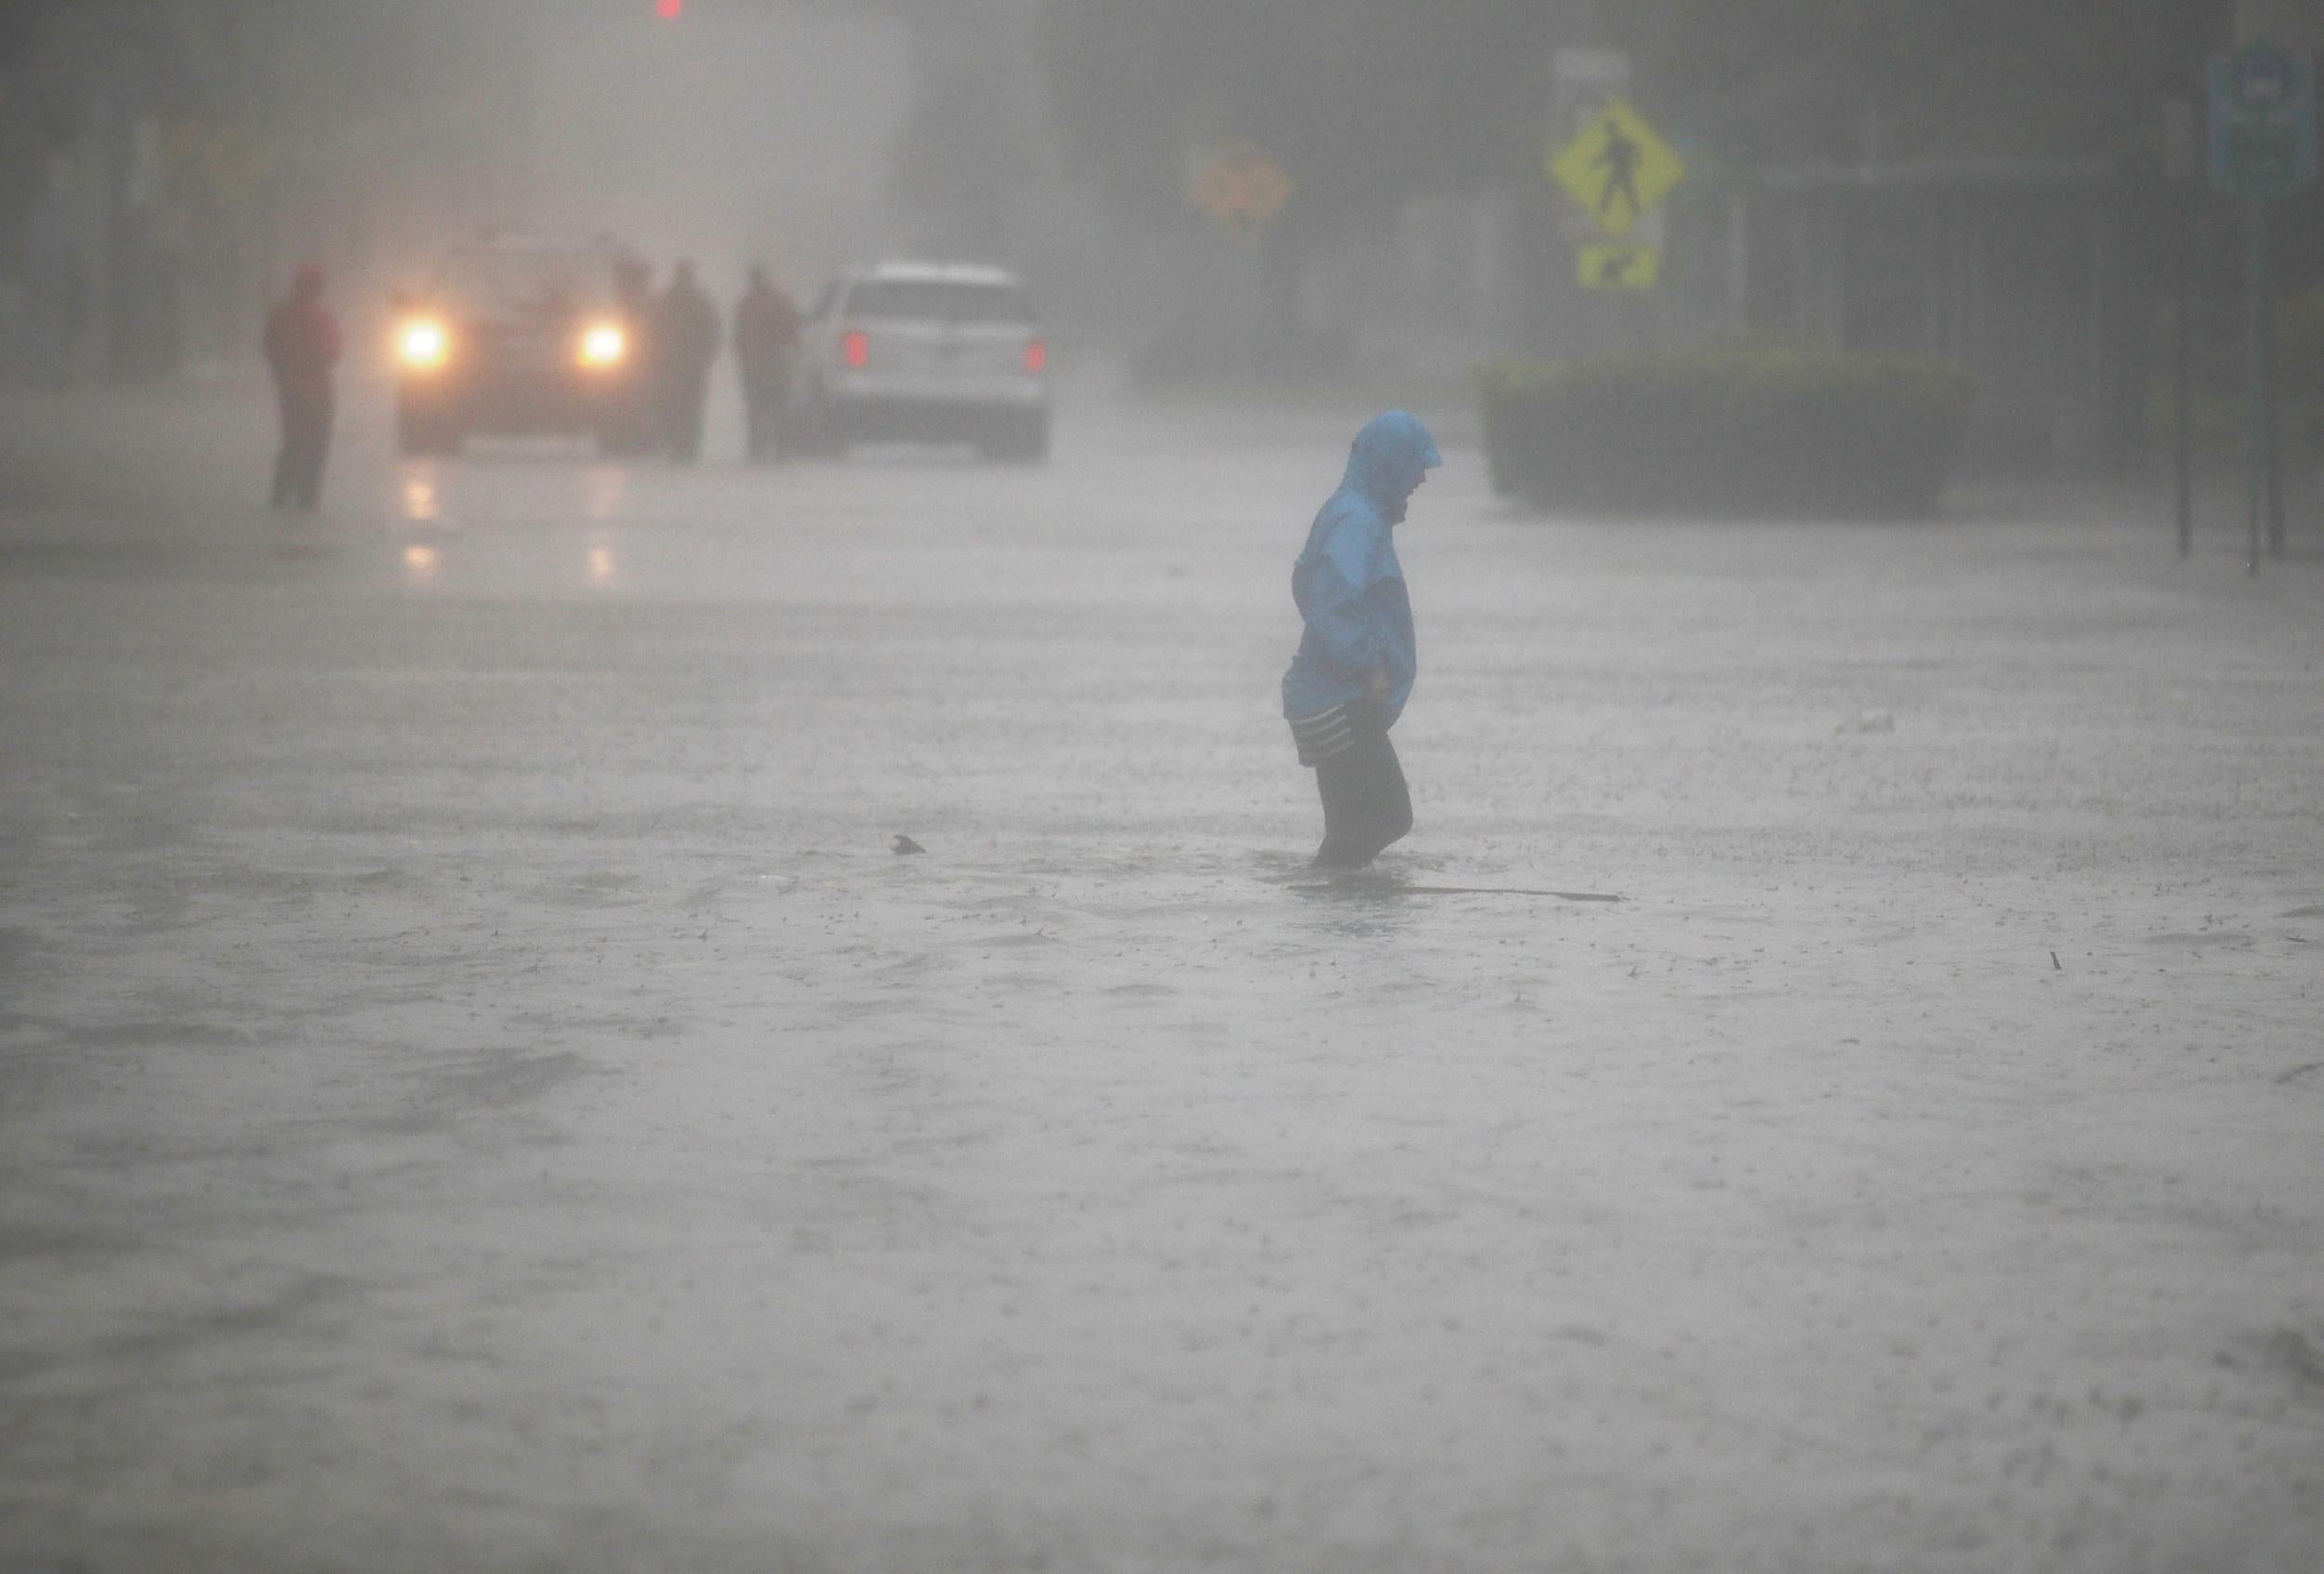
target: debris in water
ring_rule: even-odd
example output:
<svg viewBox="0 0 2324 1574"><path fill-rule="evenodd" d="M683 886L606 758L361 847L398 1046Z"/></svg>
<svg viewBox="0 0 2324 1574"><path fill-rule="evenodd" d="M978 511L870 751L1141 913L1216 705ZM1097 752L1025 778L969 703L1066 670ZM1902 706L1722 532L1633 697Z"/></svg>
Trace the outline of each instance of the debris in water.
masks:
<svg viewBox="0 0 2324 1574"><path fill-rule="evenodd" d="M2287 1371L2304 1384L2324 1387L2324 1358L2302 1330L2289 1327L2278 1327L2263 1341L2263 1354L2271 1364Z"/></svg>

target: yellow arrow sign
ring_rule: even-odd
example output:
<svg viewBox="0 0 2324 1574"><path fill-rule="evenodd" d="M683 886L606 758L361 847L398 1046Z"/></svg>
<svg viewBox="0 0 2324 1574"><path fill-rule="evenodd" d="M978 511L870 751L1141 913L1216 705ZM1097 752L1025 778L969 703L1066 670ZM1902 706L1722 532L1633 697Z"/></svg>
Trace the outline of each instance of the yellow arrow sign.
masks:
<svg viewBox="0 0 2324 1574"><path fill-rule="evenodd" d="M1684 163L1625 99L1613 99L1548 164L1549 174L1581 204L1604 231L1618 238L1627 235L1642 216L1658 205L1684 177Z"/></svg>
<svg viewBox="0 0 2324 1574"><path fill-rule="evenodd" d="M1659 252L1653 247L1619 243L1582 245L1577 254L1577 281L1585 288L1602 290L1647 290L1658 284Z"/></svg>

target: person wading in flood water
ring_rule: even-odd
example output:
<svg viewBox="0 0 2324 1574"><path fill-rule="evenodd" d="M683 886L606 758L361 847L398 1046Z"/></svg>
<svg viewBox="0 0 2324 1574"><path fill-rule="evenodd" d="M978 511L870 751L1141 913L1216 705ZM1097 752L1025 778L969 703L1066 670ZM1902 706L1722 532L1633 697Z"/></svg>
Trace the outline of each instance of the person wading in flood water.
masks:
<svg viewBox="0 0 2324 1574"><path fill-rule="evenodd" d="M1388 734L1409 696L1418 671L1416 637L1406 584L1393 538L1393 527L1405 519L1408 498L1442 458L1426 428L1406 411L1392 411L1369 421L1355 438L1342 483L1315 518L1292 573L1292 593L1306 626L1296 655L1282 681L1283 704L1301 763L1315 769L1327 831L1313 863L1322 868L1359 868L1411 829L1412 812L1406 785Z"/></svg>

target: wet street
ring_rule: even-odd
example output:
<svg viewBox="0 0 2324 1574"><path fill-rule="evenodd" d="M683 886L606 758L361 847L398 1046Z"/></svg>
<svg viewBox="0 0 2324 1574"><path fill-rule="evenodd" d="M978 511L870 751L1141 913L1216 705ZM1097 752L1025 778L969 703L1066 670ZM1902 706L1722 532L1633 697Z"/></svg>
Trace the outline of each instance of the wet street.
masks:
<svg viewBox="0 0 2324 1574"><path fill-rule="evenodd" d="M1419 624L1422 678L1398 732L1419 824L1367 878L1310 877L1320 816L1275 706L1296 629L1287 567L1366 409L1066 408L1046 470L898 451L773 470L610 464L548 445L400 462L357 400L322 522L288 527L260 509L265 435L242 396L136 414L152 442L113 464L57 415L0 519L0 1568L112 1570L1504 1571L2313 1574L2324 1521L2324 539L2311 519L2255 580L2225 518L2178 563L2162 523L2109 508L1982 500L1919 526L1538 520L1494 500L1460 416L1400 538Z"/></svg>

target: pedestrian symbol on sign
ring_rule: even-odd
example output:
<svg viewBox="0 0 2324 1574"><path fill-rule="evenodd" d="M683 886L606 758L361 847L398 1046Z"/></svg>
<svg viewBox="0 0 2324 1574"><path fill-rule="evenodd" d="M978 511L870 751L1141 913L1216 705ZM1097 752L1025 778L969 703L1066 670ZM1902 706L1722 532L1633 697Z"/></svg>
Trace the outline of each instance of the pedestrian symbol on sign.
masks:
<svg viewBox="0 0 2324 1574"><path fill-rule="evenodd" d="M1587 211L1602 232L1623 238L1681 182L1685 167L1677 154L1625 99L1616 99L1608 102L1549 163L1549 172Z"/></svg>
<svg viewBox="0 0 2324 1574"><path fill-rule="evenodd" d="M1593 163L1606 171L1595 207L1602 219L1612 220L1618 200L1625 205L1633 218L1641 209L1636 182L1637 165L1642 152L1641 145L1624 133L1618 123L1608 119L1604 126L1604 145Z"/></svg>

